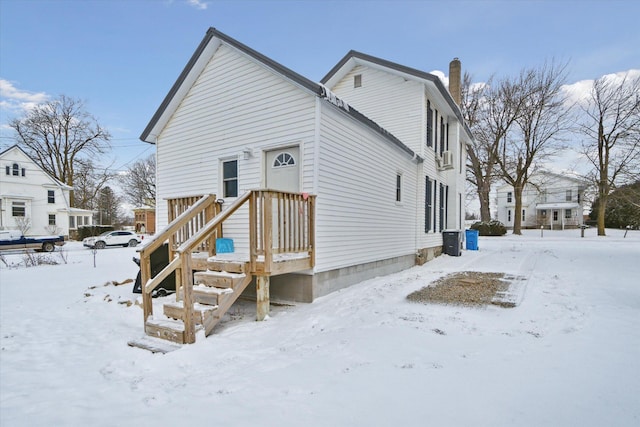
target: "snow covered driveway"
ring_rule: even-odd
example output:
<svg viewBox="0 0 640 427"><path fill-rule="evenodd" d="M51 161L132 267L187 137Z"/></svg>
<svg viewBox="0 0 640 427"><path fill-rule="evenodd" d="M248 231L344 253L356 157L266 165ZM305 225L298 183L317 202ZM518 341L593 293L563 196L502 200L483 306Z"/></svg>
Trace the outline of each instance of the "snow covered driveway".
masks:
<svg viewBox="0 0 640 427"><path fill-rule="evenodd" d="M131 284L117 287L103 284L135 277L134 249L126 248L99 251L94 269L91 251L69 246L69 264L0 270L0 426L90 425L95 426L167 426L202 423L230 426L568 426L640 426L640 233L608 230L609 236L599 239L592 228L582 240L578 231L553 232L525 231L525 235L478 239L480 251L464 251L461 257L442 256L420 267L371 280L321 298L312 304L273 308L268 322L252 322L254 305L243 302L207 340L199 335L196 344L162 356L126 346L126 342L143 334L141 308L122 304L138 297L131 294ZM515 309L490 306L482 309L407 302L406 295L447 274L464 270L499 272L525 277L516 293L520 303Z"/></svg>

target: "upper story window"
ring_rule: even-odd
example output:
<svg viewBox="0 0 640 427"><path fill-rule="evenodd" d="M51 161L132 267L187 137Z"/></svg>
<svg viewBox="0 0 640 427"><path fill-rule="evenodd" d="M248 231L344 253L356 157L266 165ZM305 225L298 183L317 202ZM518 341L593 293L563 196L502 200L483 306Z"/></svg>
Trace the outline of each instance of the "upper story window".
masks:
<svg viewBox="0 0 640 427"><path fill-rule="evenodd" d="M396 202L401 202L402 182L402 176L401 174L397 174L396 177Z"/></svg>
<svg viewBox="0 0 640 427"><path fill-rule="evenodd" d="M434 136L433 134L434 144L434 151L438 152L438 146L437 148L438 142L438 110L434 109L434 124L433 128Z"/></svg>
<svg viewBox="0 0 640 427"><path fill-rule="evenodd" d="M573 190L570 189L566 190L566 194L565 201L571 201L572 199L572 191Z"/></svg>
<svg viewBox="0 0 640 427"><path fill-rule="evenodd" d="M18 163L14 163L10 166L6 166L5 169L6 175L19 176L25 176L25 172L26 172L25 168L20 168L20 166Z"/></svg>
<svg viewBox="0 0 640 427"><path fill-rule="evenodd" d="M225 161L222 163L223 167L223 197L237 197L238 193L238 177L237 160L233 160L231 161Z"/></svg>
<svg viewBox="0 0 640 427"><path fill-rule="evenodd" d="M354 88L357 88L362 86L362 75L360 74L356 75L354 75Z"/></svg>
<svg viewBox="0 0 640 427"><path fill-rule="evenodd" d="M280 154L274 159L273 166L273 168L283 167L290 166L294 166L295 164L295 158L289 153L285 152Z"/></svg>
<svg viewBox="0 0 640 427"><path fill-rule="evenodd" d="M445 126L444 119L441 115L440 122L440 149L439 151L442 156L442 154L445 148Z"/></svg>
<svg viewBox="0 0 640 427"><path fill-rule="evenodd" d="M47 193L47 197L48 203L52 204L55 203L55 194L54 190L48 190Z"/></svg>
<svg viewBox="0 0 640 427"><path fill-rule="evenodd" d="M511 203L512 201L512 192L507 192L507 203Z"/></svg>
<svg viewBox="0 0 640 427"><path fill-rule="evenodd" d="M426 129L427 135L427 145L428 147L432 147L433 143L432 136L433 138L433 110L432 110L430 101L427 100L427 131Z"/></svg>

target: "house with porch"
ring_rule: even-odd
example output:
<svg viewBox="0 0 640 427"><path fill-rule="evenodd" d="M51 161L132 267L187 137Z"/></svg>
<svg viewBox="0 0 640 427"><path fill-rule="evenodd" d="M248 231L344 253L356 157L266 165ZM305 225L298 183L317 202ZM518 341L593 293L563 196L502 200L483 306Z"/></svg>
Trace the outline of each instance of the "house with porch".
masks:
<svg viewBox="0 0 640 427"><path fill-rule="evenodd" d="M351 50L318 84L211 27L141 135L142 141L156 145L157 233L141 251L144 317L146 334L180 342L194 342L195 325L201 324L207 335L242 291L255 295L259 320L267 314L270 299L309 302L323 295L373 277L400 271L435 257L442 252L442 230L463 228L466 147L473 138L459 111L460 62L452 61L449 90L436 76ZM154 314L150 294L169 274L175 274L178 300L163 307L164 316ZM167 240L169 248L169 265L155 275L151 273L150 256ZM233 253L215 253L220 238L233 243Z"/></svg>
<svg viewBox="0 0 640 427"><path fill-rule="evenodd" d="M532 176L529 183L524 188L522 198L522 228L531 228L561 229L570 228L580 228L584 223L584 217L583 213L585 206L584 193L588 185L584 180L573 176L554 173L547 171L541 171ZM513 187L509 185L503 185L496 190L497 201L497 219L508 228L513 228L515 203Z"/></svg>
<svg viewBox="0 0 640 427"><path fill-rule="evenodd" d="M72 188L54 178L44 170L18 145L13 145L0 153L0 229L9 229L20 230L27 236L48 235L63 235L68 238L70 227L69 193Z"/></svg>

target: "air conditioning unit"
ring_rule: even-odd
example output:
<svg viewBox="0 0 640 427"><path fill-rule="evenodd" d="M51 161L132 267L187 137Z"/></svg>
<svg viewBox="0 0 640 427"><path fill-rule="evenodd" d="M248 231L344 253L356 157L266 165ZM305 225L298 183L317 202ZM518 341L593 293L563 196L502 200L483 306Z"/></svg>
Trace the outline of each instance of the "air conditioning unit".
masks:
<svg viewBox="0 0 640 427"><path fill-rule="evenodd" d="M454 168L453 163L453 153L448 151L444 151L442 154L441 158L437 156L438 161L438 165L441 170L447 170L452 169Z"/></svg>

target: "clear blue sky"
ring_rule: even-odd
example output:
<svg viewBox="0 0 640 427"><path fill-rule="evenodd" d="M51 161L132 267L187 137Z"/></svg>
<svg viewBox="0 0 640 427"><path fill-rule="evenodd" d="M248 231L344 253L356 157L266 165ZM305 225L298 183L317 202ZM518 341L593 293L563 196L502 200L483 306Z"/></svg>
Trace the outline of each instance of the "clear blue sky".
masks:
<svg viewBox="0 0 640 427"><path fill-rule="evenodd" d="M569 83L640 67L640 0L525 1L440 1L320 1L108 0L0 0L0 149L13 144L5 124L21 112L20 103L63 95L86 100L87 108L113 135L113 169L125 169L128 162L151 155L153 147L137 139L210 26L217 29L314 81L319 81L349 50L353 49L425 71L441 70L447 73L450 59L460 57L464 71L471 73L476 81L485 81L490 74L515 75L521 68L541 65L546 60L554 59L569 62Z"/></svg>

